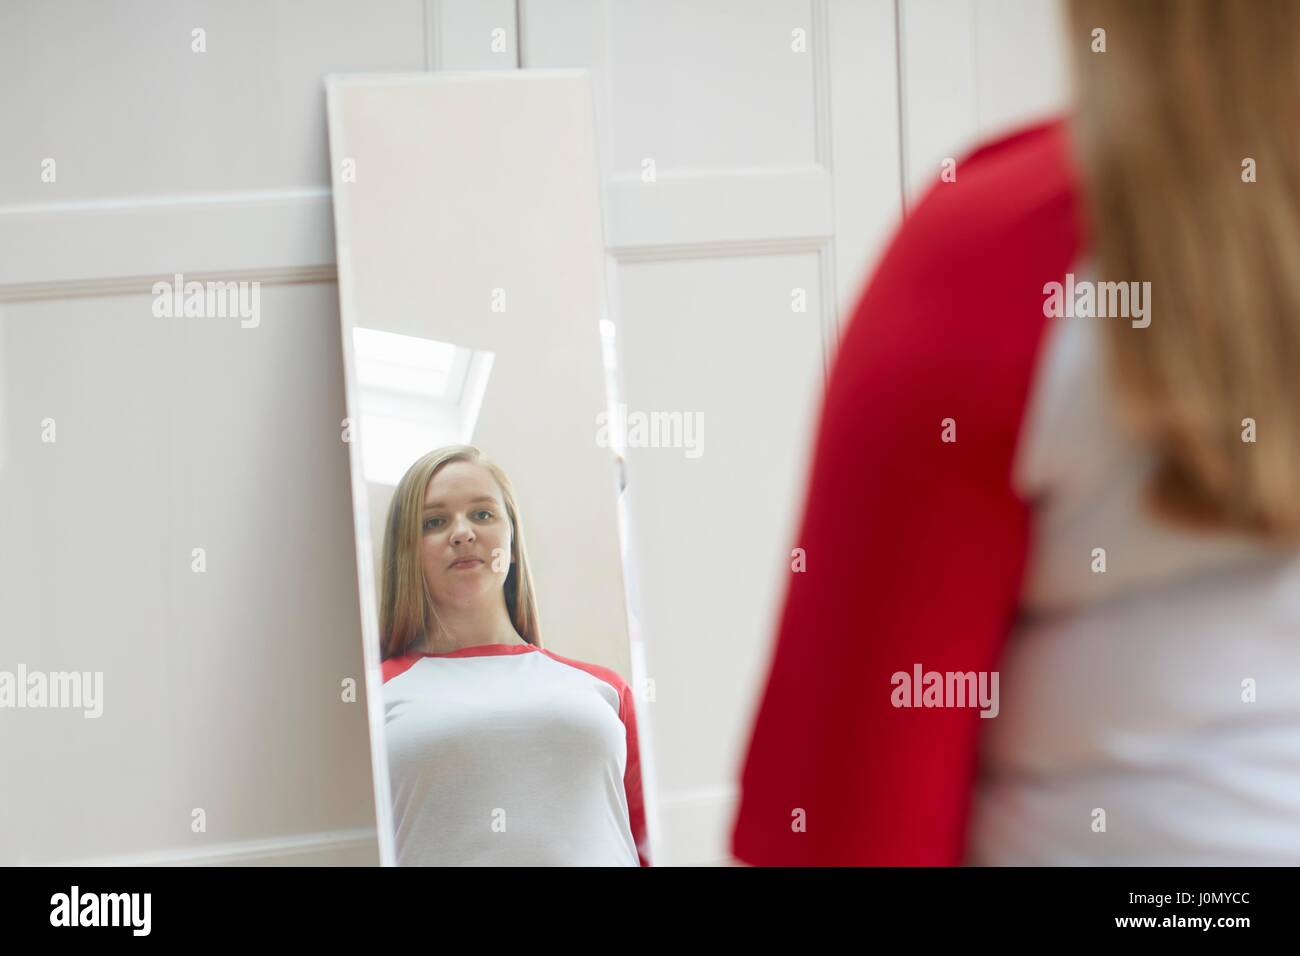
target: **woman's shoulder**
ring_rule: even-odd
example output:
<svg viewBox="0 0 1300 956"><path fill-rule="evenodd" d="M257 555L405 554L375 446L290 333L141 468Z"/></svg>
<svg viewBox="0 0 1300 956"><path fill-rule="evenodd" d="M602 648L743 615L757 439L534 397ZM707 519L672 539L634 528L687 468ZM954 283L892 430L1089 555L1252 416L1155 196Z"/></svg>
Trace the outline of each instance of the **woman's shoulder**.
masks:
<svg viewBox="0 0 1300 956"><path fill-rule="evenodd" d="M1023 160L1053 163L1058 163L1066 158L1062 153L1069 150L1069 115L1060 114L1014 127L971 148L966 154L963 164L991 165L994 161Z"/></svg>
<svg viewBox="0 0 1300 956"><path fill-rule="evenodd" d="M1044 284L1061 279L1083 249L1078 180L1072 164L1065 118L1028 127L978 147L956 164L954 179L936 181L907 213L856 303L839 348L827 396L827 409L849 421L870 420L872 405L890 409L889 428L892 434L929 437L936 422L948 418L1002 432L1015 430L1044 329Z"/></svg>
<svg viewBox="0 0 1300 956"><path fill-rule="evenodd" d="M405 672L421 659L421 655L412 651L384 659L381 663L382 682L386 683Z"/></svg>
<svg viewBox="0 0 1300 956"><path fill-rule="evenodd" d="M550 659L562 664L579 669L611 685L619 694L621 698L630 691L629 685L619 673L612 668L582 660L558 654L550 649L540 647L536 649Z"/></svg>
<svg viewBox="0 0 1300 956"><path fill-rule="evenodd" d="M1080 175L1074 159L1068 119L1064 116L1015 130L977 146L934 177L904 217L890 251L898 254L894 263L948 271L956 258L987 271L987 281L1019 275L1021 262L1040 246L1068 246L1076 255L1082 240L1083 212Z"/></svg>

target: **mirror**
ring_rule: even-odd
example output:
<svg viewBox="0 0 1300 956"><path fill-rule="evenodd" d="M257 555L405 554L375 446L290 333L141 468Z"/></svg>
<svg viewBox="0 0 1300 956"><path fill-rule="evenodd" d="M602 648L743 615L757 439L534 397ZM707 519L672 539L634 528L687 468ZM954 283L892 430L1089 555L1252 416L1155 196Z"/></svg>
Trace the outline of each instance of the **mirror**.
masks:
<svg viewBox="0 0 1300 956"><path fill-rule="evenodd" d="M648 755L638 728L620 495L625 484L617 429L606 428L614 403L616 342L603 312L603 244L590 82L584 70L521 71L326 78L347 415L341 429L350 455L359 588L381 859L388 865L650 865L642 770Z"/></svg>

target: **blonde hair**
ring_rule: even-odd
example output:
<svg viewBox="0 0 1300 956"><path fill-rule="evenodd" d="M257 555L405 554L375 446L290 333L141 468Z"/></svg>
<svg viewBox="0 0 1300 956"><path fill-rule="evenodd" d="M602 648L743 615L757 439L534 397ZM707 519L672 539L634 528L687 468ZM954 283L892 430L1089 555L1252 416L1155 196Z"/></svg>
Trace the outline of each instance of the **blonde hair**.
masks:
<svg viewBox="0 0 1300 956"><path fill-rule="evenodd" d="M1300 532L1300 202L1300 4L1289 2L1233 2L1205 0L1069 0L1077 108L1072 128L1087 199L1089 237L1102 280L1148 282L1155 308L1145 329L1112 319L1105 324L1107 375L1121 420L1157 454L1158 465L1147 495L1156 513L1186 526L1253 533L1275 543L1292 542ZM1258 443L1245 443L1246 418L1257 423ZM1097 28L1105 29L1105 52L1092 52Z"/></svg>
<svg viewBox="0 0 1300 956"><path fill-rule="evenodd" d="M541 640L536 602L522 526L513 489L504 471L474 445L451 445L434 450L412 463L397 485L388 510L382 549L382 593L380 605L380 643L382 660L401 655L437 632L439 625L437 610L424 576L420 557L421 513L429 482L442 467L457 461L484 466L499 485L512 531L512 563L504 584L505 601L512 624L524 640L540 648Z"/></svg>

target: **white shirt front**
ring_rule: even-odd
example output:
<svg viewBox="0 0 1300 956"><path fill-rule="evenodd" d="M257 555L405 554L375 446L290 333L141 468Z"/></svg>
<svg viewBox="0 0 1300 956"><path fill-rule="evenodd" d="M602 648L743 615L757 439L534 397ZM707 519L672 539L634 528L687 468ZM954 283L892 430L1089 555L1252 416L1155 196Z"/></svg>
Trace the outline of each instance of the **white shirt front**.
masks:
<svg viewBox="0 0 1300 956"><path fill-rule="evenodd" d="M387 749L393 798L398 865L640 865L633 820L644 841L632 693L612 670L562 657L531 645L483 645L440 655L413 653L385 661L383 693Z"/></svg>

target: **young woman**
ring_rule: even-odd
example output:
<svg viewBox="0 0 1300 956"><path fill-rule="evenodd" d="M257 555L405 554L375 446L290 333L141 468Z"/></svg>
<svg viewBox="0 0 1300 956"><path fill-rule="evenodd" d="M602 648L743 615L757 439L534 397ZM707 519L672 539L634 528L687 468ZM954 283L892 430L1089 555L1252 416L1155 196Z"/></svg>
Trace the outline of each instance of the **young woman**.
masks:
<svg viewBox="0 0 1300 956"><path fill-rule="evenodd" d="M476 447L460 445L434 450L411 465L394 492L385 528L380 633L382 643L385 721L399 865L649 865L634 705L630 687L611 669L567 658L542 648L536 604L518 508L508 477Z"/></svg>
<svg viewBox="0 0 1300 956"><path fill-rule="evenodd" d="M748 752L732 852L755 864L1300 864L1300 123L1300 5L1177 0L1073 0L1069 27L1079 80L1075 114L987 144L958 164L956 182L938 182L907 217L859 303L840 348L824 405L798 546L806 550L806 571L791 575L773 663Z"/></svg>

